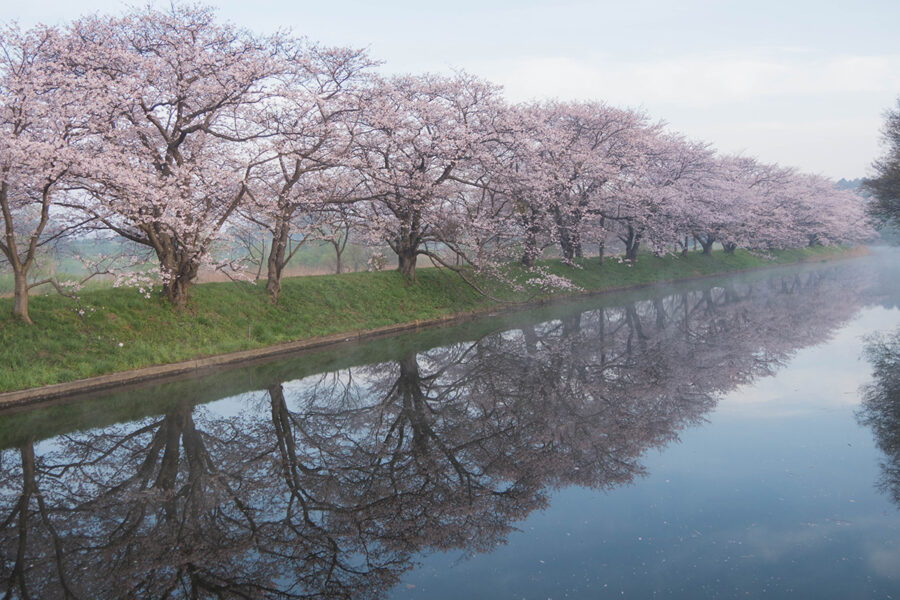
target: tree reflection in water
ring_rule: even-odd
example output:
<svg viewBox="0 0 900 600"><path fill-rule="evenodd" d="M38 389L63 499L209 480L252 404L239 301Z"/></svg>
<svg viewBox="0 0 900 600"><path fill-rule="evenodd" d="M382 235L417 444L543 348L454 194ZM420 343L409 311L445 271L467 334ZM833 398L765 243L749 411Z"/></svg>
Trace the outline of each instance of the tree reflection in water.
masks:
<svg viewBox="0 0 900 600"><path fill-rule="evenodd" d="M900 505L900 329L891 334L870 339L866 346L865 355L873 368L873 382L864 387L862 408L858 415L861 423L872 428L878 448L884 453L885 457L881 464L882 476L878 484L879 489L890 496L895 503Z"/></svg>
<svg viewBox="0 0 900 600"><path fill-rule="evenodd" d="M191 397L177 399L164 416L62 436L0 453L0 510L5 598L334 597L378 597L394 585L420 552L451 549L484 552L503 542L515 523L546 503L551 491L571 484L609 490L642 475L641 454L675 440L681 428L700 422L722 393L774 371L798 348L822 341L860 306L853 286L829 269L609 306L407 355L398 360L348 368L295 381L275 382L248 398L239 414L230 416L192 405Z"/></svg>

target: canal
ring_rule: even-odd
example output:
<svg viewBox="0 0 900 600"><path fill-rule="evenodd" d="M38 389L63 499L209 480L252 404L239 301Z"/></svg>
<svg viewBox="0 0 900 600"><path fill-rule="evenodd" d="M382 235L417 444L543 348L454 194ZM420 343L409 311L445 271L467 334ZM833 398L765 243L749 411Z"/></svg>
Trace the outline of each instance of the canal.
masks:
<svg viewBox="0 0 900 600"><path fill-rule="evenodd" d="M623 598L900 598L900 305L900 252L878 249L868 258L762 271L614 294L184 378L0 413L0 595L11 598Z"/></svg>

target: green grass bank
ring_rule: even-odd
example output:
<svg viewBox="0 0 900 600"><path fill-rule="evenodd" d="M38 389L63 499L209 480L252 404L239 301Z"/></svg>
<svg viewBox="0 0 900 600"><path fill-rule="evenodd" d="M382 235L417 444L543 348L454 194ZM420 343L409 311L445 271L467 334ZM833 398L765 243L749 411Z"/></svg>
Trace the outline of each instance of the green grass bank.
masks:
<svg viewBox="0 0 900 600"><path fill-rule="evenodd" d="M436 269L419 269L417 283L408 287L396 271L285 278L278 306L269 304L263 284L213 283L195 285L187 309L178 313L157 296L147 300L134 289L100 289L83 292L77 302L60 296L37 296L30 299L30 314L35 324L30 327L11 318L12 298L0 298L0 392L18 390L155 365L165 364L339 333L346 333L497 308L502 306L478 294L454 274ZM575 268L552 261L546 263L551 272L569 278L586 293L789 264L849 257L859 253L858 249L818 247L781 251L767 258L740 251L731 256L719 251L705 257L697 253L659 258L645 254L632 266L609 258L601 267L595 259L585 259ZM524 301L532 297L522 294L514 299ZM572 294L558 293L552 299Z"/></svg>

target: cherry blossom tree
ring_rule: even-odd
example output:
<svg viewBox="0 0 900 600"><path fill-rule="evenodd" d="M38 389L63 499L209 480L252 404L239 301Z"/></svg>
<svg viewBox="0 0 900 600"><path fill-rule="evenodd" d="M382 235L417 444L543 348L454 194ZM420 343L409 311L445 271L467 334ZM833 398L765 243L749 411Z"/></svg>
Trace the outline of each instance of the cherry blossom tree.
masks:
<svg viewBox="0 0 900 600"><path fill-rule="evenodd" d="M625 260L635 261L641 243L646 242L658 253L684 235L684 221L685 206L701 178L706 175L710 152L705 144L687 140L678 134L663 133L657 128L645 129L637 159L627 166L615 181L601 212L604 219L614 224L616 235L625 247Z"/></svg>
<svg viewBox="0 0 900 600"><path fill-rule="evenodd" d="M0 254L12 268L14 283L13 315L27 323L31 323L28 308L28 290L49 283L61 288L53 278L29 282L29 271L35 265L40 249L84 224L84 220L54 209L54 204L64 191L66 178L85 169L85 156L81 148L91 124L92 112L79 101L79 93L93 90L86 74L72 73L67 67L70 49L65 36L58 29L42 26L26 31L8 25L0 35L0 212L3 218L4 234L0 242Z"/></svg>
<svg viewBox="0 0 900 600"><path fill-rule="evenodd" d="M522 249L521 262L530 268L543 249L551 245L558 245L564 260L583 256L583 241L586 236L601 244L605 239L606 229L604 203L614 180L623 176L624 170L640 158L641 141L651 128L644 114L614 108L598 102L549 102L509 108L513 123L507 128L508 143L502 147L503 159L494 162L490 187L511 199L512 218L507 218L507 226L519 239Z"/></svg>
<svg viewBox="0 0 900 600"><path fill-rule="evenodd" d="M351 212L346 204L338 203L331 208L319 212L314 238L327 244L333 248L335 255L335 273L340 274L344 272L344 256L351 238L351 232L360 225L354 219Z"/></svg>
<svg viewBox="0 0 900 600"><path fill-rule="evenodd" d="M752 222L751 214L754 203L759 201L754 188L760 182L756 176L760 173L759 164L751 158L730 155L717 157L710 162L708 171L698 181L691 198L691 202L685 215L684 227L700 245L704 255L709 255L717 241L727 250L749 244L748 236Z"/></svg>
<svg viewBox="0 0 900 600"><path fill-rule="evenodd" d="M644 114L614 108L598 102L578 103L550 103L536 107L549 129L549 137L541 140L542 146L538 153L544 165L550 212L561 254L567 260L583 256L582 238L586 234L585 225L590 221L599 241L606 238L605 202L612 181L626 177L625 172L639 160L645 138L655 132L657 126L650 126Z"/></svg>
<svg viewBox="0 0 900 600"><path fill-rule="evenodd" d="M361 109L361 89L366 80L365 70L375 64L363 51L346 48L330 48L300 43L281 51L285 67L273 100L266 110L259 112L261 126L272 132L262 142L260 163L250 185L252 200L243 212L247 218L263 226L271 233L272 241L267 260L267 291L272 302L278 301L282 273L298 245L293 241L308 239L312 234L322 232L316 213L328 205L348 201L360 183L346 168L350 145L354 138L355 121Z"/></svg>
<svg viewBox="0 0 900 600"><path fill-rule="evenodd" d="M354 163L363 178L364 195L370 198L361 208L371 237L386 243L398 256L400 272L407 281L414 281L417 257L428 251L428 245L438 243L447 233L442 233L457 202L466 196L458 194L462 182L456 176L466 162L485 151L494 134L493 123L499 104L499 91L495 86L467 75L448 77L422 75L379 80L373 86L371 96L359 118L360 128L356 137Z"/></svg>
<svg viewBox="0 0 900 600"><path fill-rule="evenodd" d="M749 159L738 165L738 172L734 175L737 179L735 190L741 207L739 212L740 220L735 221L728 240L723 240L723 245L726 252L732 252L739 245L755 250L767 250L787 247L794 243L789 234L789 224L791 220L791 201L787 192L795 176L795 170L774 164L764 163Z"/></svg>
<svg viewBox="0 0 900 600"><path fill-rule="evenodd" d="M81 40L85 66L103 73L115 98L108 115L108 127L99 132L93 151L102 164L82 183L88 198L81 206L108 227L132 242L153 248L158 260L166 298L178 308L186 303L189 288L225 224L247 195L249 174L259 159L254 142L272 133L259 125L253 113L270 94L270 83L282 64L274 58L273 46L277 40L259 38L234 26L218 24L211 9L176 4L164 11L150 8L134 11L121 18L88 17L72 25L72 35Z"/></svg>
<svg viewBox="0 0 900 600"><path fill-rule="evenodd" d="M832 181L822 176L802 173L776 165L750 161L745 164L744 180L747 186L744 202L747 206L741 213L742 219L736 222L732 240L723 241L726 251L733 251L739 244L751 249L764 250L809 246L820 244L857 243L870 237L874 232L864 213L864 203L852 192L837 189Z"/></svg>
<svg viewBox="0 0 900 600"><path fill-rule="evenodd" d="M790 210L790 228L793 235L792 246L831 245L846 242L856 242L865 238L870 227L864 211L864 204L853 192L837 189L833 181L820 175L808 174L796 174L791 185L786 190L792 200Z"/></svg>
<svg viewBox="0 0 900 600"><path fill-rule="evenodd" d="M457 238L468 237L476 255L483 253L491 246L496 260L503 262L518 255L524 267L532 268L535 260L545 248L554 245L553 224L548 208L549 200L545 175L546 166L539 154L541 141L549 137L546 125L538 116L538 112L527 106L502 106L493 127L498 135L475 160L468 163L467 168L461 175L468 185L458 190L467 200L458 205L464 209L456 221ZM469 228L468 236L459 235L463 227ZM471 263L473 250L469 250L467 259ZM455 247L464 254L466 249Z"/></svg>

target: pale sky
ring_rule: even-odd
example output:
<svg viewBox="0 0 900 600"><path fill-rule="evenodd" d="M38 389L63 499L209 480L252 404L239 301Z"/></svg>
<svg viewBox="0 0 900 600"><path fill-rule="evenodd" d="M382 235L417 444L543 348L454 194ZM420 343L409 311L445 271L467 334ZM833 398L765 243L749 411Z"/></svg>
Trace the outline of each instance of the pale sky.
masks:
<svg viewBox="0 0 900 600"><path fill-rule="evenodd" d="M710 0L520 1L460 0L446 3L379 0L223 0L211 2L223 19L262 33L288 28L309 38L331 44L368 48L374 58L384 61L383 72L408 72L464 70L503 85L511 102L546 98L603 100L613 105L640 108L689 136L707 141L723 152L735 152L837 178L865 177L874 158L881 153L880 132L884 113L900 96L900 0L817 1L797 0L716 1ZM30 0L3 7L3 20L18 20L23 27L42 22L54 25L88 12L119 12L126 3L115 0Z"/></svg>

